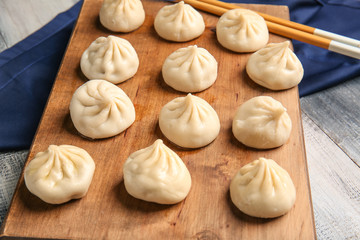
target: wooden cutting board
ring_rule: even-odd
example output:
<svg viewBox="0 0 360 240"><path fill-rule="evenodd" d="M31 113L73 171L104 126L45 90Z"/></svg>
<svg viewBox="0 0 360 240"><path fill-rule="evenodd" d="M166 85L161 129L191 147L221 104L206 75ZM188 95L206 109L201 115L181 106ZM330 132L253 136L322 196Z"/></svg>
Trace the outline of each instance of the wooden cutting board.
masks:
<svg viewBox="0 0 360 240"><path fill-rule="evenodd" d="M85 198L58 205L46 204L27 190L22 175L17 186L7 217L1 230L2 238L14 237L68 239L312 239L316 238L307 168L299 103L298 88L275 92L261 87L250 80L245 71L245 65L250 54L239 54L228 51L218 44L214 30L218 17L202 12L206 25L206 31L197 39L184 43L174 43L163 40L156 33L153 26L155 16L160 8L171 3L152 0L143 0L146 16L145 23L135 32L124 34L115 34L101 27L98 16L102 0L85 0L75 28L29 154L27 164L37 152L46 150L49 144L71 144L85 149L93 158L96 164L94 179ZM73 92L87 80L81 72L79 65L80 58L84 50L98 37L112 34L124 38L131 42L139 55L140 65L138 72L132 79L118 85L126 92L135 105L136 113L136 121L129 129L117 136L106 139L93 141L82 138L75 129L69 115L69 105ZM221 131L216 140L204 148L193 150L183 150L165 139L158 127L158 117L161 107L174 98L186 95L171 89L162 80L161 69L163 62L168 55L179 48L194 44L207 49L219 62L219 72L217 80L211 88L195 95L207 100L218 113L221 123ZM192 187L188 196L183 202L173 205L162 205L141 201L130 196L125 190L122 171L123 163L132 152L151 145L159 137L184 160L192 176ZM232 204L229 194L229 185L232 178L239 168L260 157L272 158L290 173L297 191L297 198L294 206L288 214L274 219L261 219L248 216L242 213ZM287 108L293 124L291 136L289 140L284 146L270 150L257 150L245 147L234 138L231 129L233 117L238 106L248 99L260 95L271 96L280 101ZM289 19L288 7L283 6L254 5L243 5L251 9ZM270 42L280 42L286 39L270 34Z"/></svg>

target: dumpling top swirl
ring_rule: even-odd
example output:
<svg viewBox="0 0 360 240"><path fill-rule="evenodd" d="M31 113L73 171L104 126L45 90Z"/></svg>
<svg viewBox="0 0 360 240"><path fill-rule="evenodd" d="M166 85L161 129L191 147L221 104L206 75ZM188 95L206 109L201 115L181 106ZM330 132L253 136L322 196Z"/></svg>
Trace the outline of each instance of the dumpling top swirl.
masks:
<svg viewBox="0 0 360 240"><path fill-rule="evenodd" d="M206 89L210 87L215 81L217 77L217 67L218 65L216 60L206 49L198 47L195 45L182 48L178 49L167 57L163 65L162 70L162 74L165 82L170 86L176 90L189 93L190 92L198 92Z"/></svg>
<svg viewBox="0 0 360 240"><path fill-rule="evenodd" d="M114 36L109 36L107 37L100 37L90 44L90 46L84 51L80 62L81 70L88 79L103 79L115 84L120 83L134 76L138 69L139 64L139 60L136 52L132 45L127 40Z"/></svg>
<svg viewBox="0 0 360 240"><path fill-rule="evenodd" d="M54 145L50 145L46 151L37 153L25 168L24 177L26 185L30 192L37 196L45 202L53 204L60 204L68 201L72 199L82 198L87 192L91 182L95 168L95 163L89 154L84 149L69 145L62 145L58 146Z"/></svg>
<svg viewBox="0 0 360 240"><path fill-rule="evenodd" d="M122 89L113 84L103 80L91 80L79 87L75 92L70 103L70 115L76 129L83 135L94 139L111 137L120 133L130 126L135 120L135 109L133 103Z"/></svg>
<svg viewBox="0 0 360 240"><path fill-rule="evenodd" d="M155 18L154 25L156 32L163 38L167 40L178 42L183 42L191 40L199 36L204 32L205 28L205 24L203 18L200 13L191 6L182 1L176 4L165 6L159 10Z"/></svg>
<svg viewBox="0 0 360 240"><path fill-rule="evenodd" d="M259 96L251 99L242 104L238 109L233 120L232 130L236 138L241 142L247 146L262 149L266 149L278 147L284 144L289 138L292 126L291 120L287 112L286 108L284 108L282 104L271 97L267 96Z"/></svg>
<svg viewBox="0 0 360 240"><path fill-rule="evenodd" d="M103 26L112 31L117 32L129 32L134 30L140 27L143 23L145 19L145 12L142 4L140 0L104 0L101 8L99 14L100 21Z"/></svg>
<svg viewBox="0 0 360 240"><path fill-rule="evenodd" d="M261 16L254 12L250 10L244 9L234 9L228 11L221 16L217 24L216 28L216 32L217 38L220 44L224 47L230 50L237 52L253 52L265 46L269 38L269 34L267 26L265 20Z"/></svg>
<svg viewBox="0 0 360 240"><path fill-rule="evenodd" d="M189 148L197 148L205 146L212 142L218 135L220 130L220 122L216 112L209 103L199 97L189 94L185 97L179 97L174 99L165 105L160 112L159 121L159 126L163 134L172 142L182 147Z"/></svg>
<svg viewBox="0 0 360 240"><path fill-rule="evenodd" d="M270 159L260 158L248 164L247 164L241 168L232 180L230 186L230 195L233 203L243 212L251 216L263 218L273 218L283 215L289 211L295 203L296 197L296 190L291 178L286 170L281 167L274 161Z"/></svg>
<svg viewBox="0 0 360 240"><path fill-rule="evenodd" d="M246 66L246 70L250 78L254 81L260 85L273 90L281 90L290 88L296 86L301 80L303 76L304 72L302 65L300 61L294 53L289 47L290 43L289 41L285 41L281 43L270 43L265 47L252 54L249 59Z"/></svg>
<svg viewBox="0 0 360 240"><path fill-rule="evenodd" d="M132 153L126 161L123 170L125 187L128 193L134 197L142 200L164 204L173 204L181 201L186 197L190 190L191 186L191 176L186 166L178 155L164 144L162 140L158 139L150 146Z"/></svg>

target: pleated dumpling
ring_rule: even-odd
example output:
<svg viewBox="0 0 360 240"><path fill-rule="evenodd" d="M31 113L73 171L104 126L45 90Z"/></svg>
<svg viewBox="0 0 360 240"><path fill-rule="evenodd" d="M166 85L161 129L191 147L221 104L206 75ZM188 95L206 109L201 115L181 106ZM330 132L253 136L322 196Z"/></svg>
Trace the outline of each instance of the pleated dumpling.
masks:
<svg viewBox="0 0 360 240"><path fill-rule="evenodd" d="M197 148L205 146L211 143L218 136L220 129L220 122L216 112L209 103L199 97L189 94L185 97L179 97L174 99L165 105L162 109L159 116L159 126L163 134L171 141L179 146L186 148Z"/></svg>
<svg viewBox="0 0 360 240"><path fill-rule="evenodd" d="M300 61L294 53L289 47L291 42L285 41L281 43L270 43L265 47L252 54L249 59L246 66L246 70L250 78L255 82L260 85L269 89L276 90L281 90L291 88L299 84L302 79L304 72L302 65Z"/></svg>
<svg viewBox="0 0 360 240"><path fill-rule="evenodd" d="M263 218L274 218L285 214L291 209L295 202L296 198L296 190L291 178L286 170L281 167L274 161L270 159L260 158L242 167L233 178L230 185L230 192L231 200L237 208L246 214L251 216Z"/></svg>
<svg viewBox="0 0 360 240"><path fill-rule="evenodd" d="M154 27L159 36L167 40L178 42L183 42L188 41L194 39L198 37L204 32L205 28L205 24L203 18L200 13L191 6L182 2L166 6L160 9L155 18Z"/></svg>
<svg viewBox="0 0 360 240"><path fill-rule="evenodd" d="M104 0L101 7L99 14L100 21L103 26L108 29L115 32L130 32L140 27L143 23L145 19L145 12L141 0Z"/></svg>
<svg viewBox="0 0 360 240"><path fill-rule="evenodd" d="M87 137L94 139L111 137L120 133L129 127L135 121L135 109L132 102L123 90L115 85L104 80L90 80L78 88L73 95L70 104L70 115L73 123L78 132Z"/></svg>
<svg viewBox="0 0 360 240"><path fill-rule="evenodd" d="M46 151L37 153L25 168L24 175L25 184L29 191L44 201L51 204L60 204L68 201L72 199L77 199L85 196L91 183L95 167L95 163L89 154L83 149L69 145L62 145L58 146L54 145L50 145Z"/></svg>
<svg viewBox="0 0 360 240"><path fill-rule="evenodd" d="M265 20L261 16L254 12L250 10L244 9L234 9L228 11L221 16L217 24L216 28L216 32L217 38L220 44L224 47L230 50L237 52L253 52L263 47L267 44L269 38L269 34L267 26Z"/></svg>
<svg viewBox="0 0 360 240"><path fill-rule="evenodd" d="M126 189L129 194L136 198L151 202L154 202L162 204L174 204L183 200L189 193L191 186L191 176L186 166L178 155L164 144L162 140L158 139L150 146L132 153L126 161L123 168L124 178L124 184Z"/></svg>
<svg viewBox="0 0 360 240"><path fill-rule="evenodd" d="M136 52L131 43L124 39L114 36L110 36L106 37L99 37L84 51L80 62L81 70L88 79L103 79L115 84L120 83L134 76L138 70L139 60Z"/></svg>
<svg viewBox="0 0 360 240"><path fill-rule="evenodd" d="M217 67L218 65L216 60L206 49L198 47L195 45L182 48L178 49L167 57L162 67L162 74L165 82L170 86L176 90L189 93L190 92L198 92L206 89L210 87L215 81L217 77Z"/></svg>
<svg viewBox="0 0 360 240"><path fill-rule="evenodd" d="M289 138L292 127L291 119L287 113L287 111L280 102L268 96L259 96L251 99L242 104L238 109L233 120L232 129L234 136L242 143L247 146L260 149L266 149L278 147L286 143Z"/></svg>

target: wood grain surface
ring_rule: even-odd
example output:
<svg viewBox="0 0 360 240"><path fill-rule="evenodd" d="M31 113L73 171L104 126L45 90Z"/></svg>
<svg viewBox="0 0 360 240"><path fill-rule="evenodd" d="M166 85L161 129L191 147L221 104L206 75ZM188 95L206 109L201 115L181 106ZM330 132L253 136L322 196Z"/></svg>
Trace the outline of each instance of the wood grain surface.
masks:
<svg viewBox="0 0 360 240"><path fill-rule="evenodd" d="M302 108L306 113L317 125L322 127L324 132L339 145L339 146L352 160L358 167L359 171L360 163L360 106L359 102L360 84L360 77L346 82L338 86L328 89L327 91L320 94L314 94L302 99Z"/></svg>
<svg viewBox="0 0 360 240"><path fill-rule="evenodd" d="M13 237L76 239L181 239L185 238L196 239L315 239L315 234L299 104L298 89L294 88L286 91L272 92L257 85L250 80L244 70L249 54L237 54L226 50L217 43L214 29L218 18L202 12L207 26L203 35L197 39L184 43L174 43L163 40L157 35L153 27L154 17L160 8L169 3L157 1L143 1L146 14L146 20L142 27L132 33L124 34L115 34L106 30L99 24L98 16L101 0L93 1L85 1L76 26L28 157L27 162L31 160L37 152L43 151L51 144L70 144L86 149L95 160L96 168L92 184L86 197L59 205L50 205L43 202L28 191L21 176L1 233L4 238ZM76 132L69 115L69 105L73 92L87 80L80 71L79 62L82 53L97 37L111 34L125 38L131 42L139 55L140 65L138 73L131 79L119 85L133 101L137 114L135 123L127 130L119 135L108 139L92 141L83 138ZM193 44L206 48L219 62L219 72L218 79L212 87L196 95L208 101L218 113L221 123L221 130L217 139L206 147L195 150L183 150L165 139L158 127L158 115L162 106L174 98L186 95L173 90L164 83L161 74L161 66L166 57L175 50ZM181 203L174 205L159 205L138 200L127 194L123 183L122 166L127 157L133 152L151 144L158 138L162 138L165 144L178 153L187 166L192 176L192 188L187 198ZM250 217L237 210L229 198L229 182L240 167L262 156L276 160L280 165L288 171L294 182L297 192L297 198L294 206L289 213L281 217L267 220ZM292 134L288 142L280 148L260 151L243 146L232 136L231 125L236 108L246 100L258 95L269 95L280 101L287 108L293 124ZM281 6L245 5L252 9L288 19L288 8ZM282 42L283 38L271 34L269 42Z"/></svg>
<svg viewBox="0 0 360 240"><path fill-rule="evenodd" d="M309 130L304 132L304 136L307 148L307 157L309 168L310 181L311 187L315 221L318 239L360 239L360 203L359 199L360 193L360 168L333 142L329 136L325 135L307 114L303 113L302 117L304 129L306 128Z"/></svg>

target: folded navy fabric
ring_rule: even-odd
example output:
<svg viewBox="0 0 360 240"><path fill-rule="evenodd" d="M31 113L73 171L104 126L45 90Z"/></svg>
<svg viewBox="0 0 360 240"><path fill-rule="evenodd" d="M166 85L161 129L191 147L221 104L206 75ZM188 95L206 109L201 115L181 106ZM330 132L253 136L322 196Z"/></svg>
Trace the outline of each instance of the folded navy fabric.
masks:
<svg viewBox="0 0 360 240"><path fill-rule="evenodd" d="M0 151L16 149L24 149L29 148L41 117L45 105L52 86L69 39L75 22L83 2L79 2L66 12L60 14L48 24L24 40L12 47L0 53Z"/></svg>
<svg viewBox="0 0 360 240"><path fill-rule="evenodd" d="M63 55L82 4L81 0L69 10L61 14L41 29L16 45L0 54L0 151L16 149L24 149L29 148L34 135L56 75ZM233 0L225 0L229 2L287 5L290 10L291 20L311 26L350 37L360 39L360 23L357 19L360 14L360 1L354 0L263 0L251 0L247 1ZM304 96L337 84L360 75L360 61L313 46L296 41L293 41L295 52L304 66L305 74L299 88L300 96Z"/></svg>

